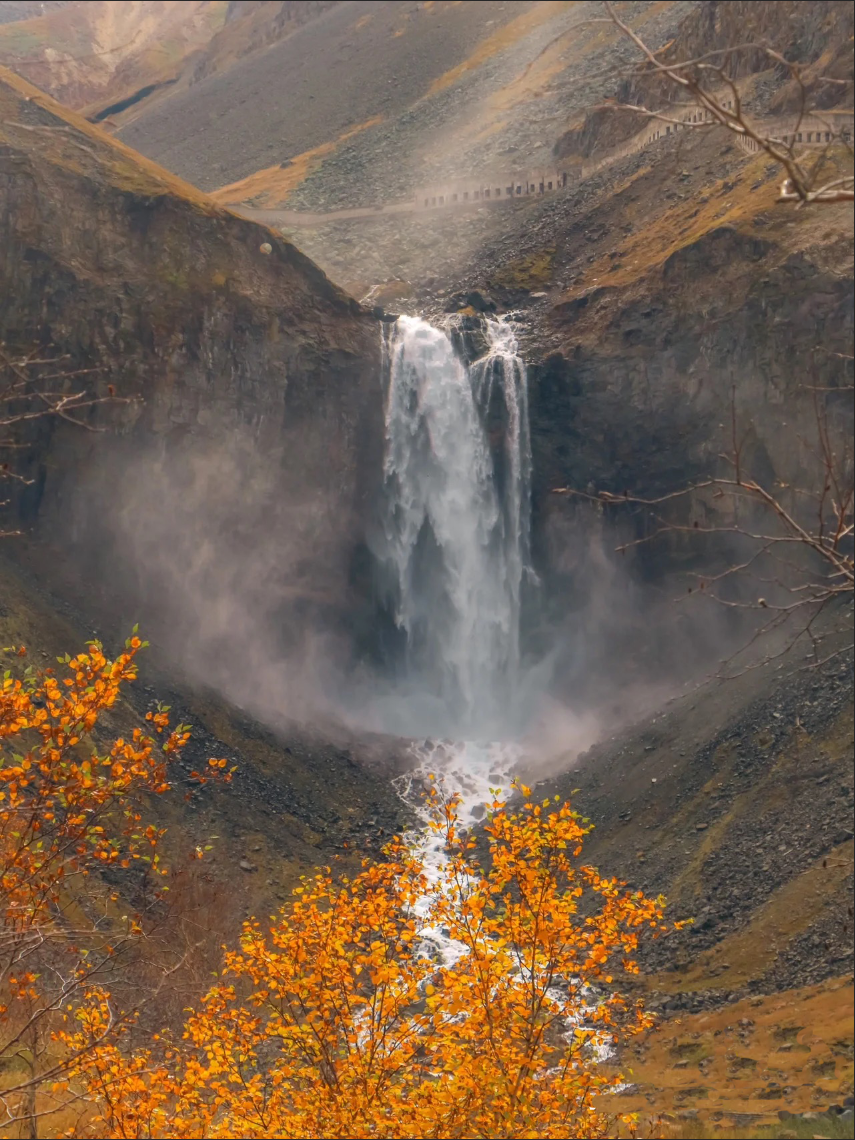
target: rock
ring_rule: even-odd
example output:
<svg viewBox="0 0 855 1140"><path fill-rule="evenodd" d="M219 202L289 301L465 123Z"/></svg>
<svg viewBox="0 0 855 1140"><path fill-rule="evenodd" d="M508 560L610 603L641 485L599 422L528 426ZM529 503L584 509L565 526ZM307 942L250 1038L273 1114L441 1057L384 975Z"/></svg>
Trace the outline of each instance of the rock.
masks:
<svg viewBox="0 0 855 1140"><path fill-rule="evenodd" d="M374 306L371 310L371 315L377 320L384 323L395 323L398 319L398 314L387 313L382 306Z"/></svg>
<svg viewBox="0 0 855 1140"><path fill-rule="evenodd" d="M485 313L492 313L496 311L497 307L494 301L487 295L477 290L473 290L466 294L466 304L472 307L476 312Z"/></svg>
<svg viewBox="0 0 855 1140"><path fill-rule="evenodd" d="M489 343L486 333L486 326L482 317L470 314L457 317L450 331L451 340L458 355L469 364L489 353Z"/></svg>
<svg viewBox="0 0 855 1140"><path fill-rule="evenodd" d="M496 312L497 307L495 303L489 296L478 290L471 290L451 295L446 306L446 312L456 312L462 310L471 309L475 314L492 313Z"/></svg>
<svg viewBox="0 0 855 1140"><path fill-rule="evenodd" d="M248 860L242 859L239 863L239 867L242 871L247 872L254 872L258 869L255 865Z"/></svg>

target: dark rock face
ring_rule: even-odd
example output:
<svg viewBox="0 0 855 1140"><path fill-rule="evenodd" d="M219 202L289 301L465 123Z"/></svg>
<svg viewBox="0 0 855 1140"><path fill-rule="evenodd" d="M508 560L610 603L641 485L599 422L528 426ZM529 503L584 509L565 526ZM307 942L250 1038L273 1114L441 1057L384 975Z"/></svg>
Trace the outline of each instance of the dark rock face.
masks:
<svg viewBox="0 0 855 1140"><path fill-rule="evenodd" d="M15 464L26 479L12 503L16 523L34 537L27 556L33 569L107 631L141 620L175 660L206 662L207 684L242 682L229 696L243 704L261 687L266 663L290 654L302 661L316 636L337 641L331 656L343 667L369 583L354 570L382 464L381 326L292 245L262 227L219 210L202 195L132 156L93 130L76 134L50 103L0 85L3 119L18 115L26 129L7 127L0 181L0 338L13 351L63 358L61 368L94 370L78 382L100 397L112 390L130 403L90 408L86 428L52 420L35 420ZM310 686L298 669L285 675L257 706L281 707L290 692L289 716L311 715L306 703L323 685L316 677Z"/></svg>
<svg viewBox="0 0 855 1140"><path fill-rule="evenodd" d="M0 338L11 351L62 358L61 368L96 370L77 381L98 397L113 389L131 403L90 408L84 427L48 420L34 420L15 464L29 482L11 505L27 537L5 545L3 577L7 643L19 638L46 655L71 651L94 632L110 647L137 620L153 644L131 698L142 710L160 697L193 724L193 763L226 754L239 765L235 796L212 810L207 833L220 832L234 868L251 834L271 843L270 863L289 875L345 841L359 850L382 840L368 818L397 829L399 805L382 758L396 748L351 737L335 724L306 731L320 687L305 639L318 631L347 645L367 583L354 573L382 445L379 324L294 247L262 227L221 211L202 195L125 151L27 86L0 82Z"/></svg>
<svg viewBox="0 0 855 1140"><path fill-rule="evenodd" d="M531 367L532 442L535 454L535 509L542 529L551 513L577 509L550 493L557 487L587 488L650 497L672 491L694 479L727 470L719 456L731 448L733 406L746 470L761 480L811 488L818 474L808 441L816 429L813 388L841 389L828 397L832 428L843 433L851 422L851 361L845 359L852 336L852 281L843 270L851 248L845 240L823 250L788 252L759 237L722 226L667 258L659 271L630 291L598 286L553 308L551 350Z"/></svg>
<svg viewBox="0 0 855 1140"><path fill-rule="evenodd" d="M484 356L489 350L489 346L484 319L480 316L475 316L470 313L453 318L449 323L449 333L457 355L468 365Z"/></svg>

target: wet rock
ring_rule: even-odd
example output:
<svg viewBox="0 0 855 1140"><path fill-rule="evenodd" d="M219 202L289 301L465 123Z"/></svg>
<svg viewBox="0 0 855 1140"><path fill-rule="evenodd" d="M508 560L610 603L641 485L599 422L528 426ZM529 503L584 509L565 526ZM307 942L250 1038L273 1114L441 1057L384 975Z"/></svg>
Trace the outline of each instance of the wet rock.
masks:
<svg viewBox="0 0 855 1140"><path fill-rule="evenodd" d="M485 356L489 350L489 343L483 318L477 316L465 315L456 319L450 330L450 337L456 353L467 365Z"/></svg>
<svg viewBox="0 0 855 1140"><path fill-rule="evenodd" d="M480 314L497 312L497 304L487 295L478 290L471 290L460 293L452 294L447 301L446 312L455 312L468 309Z"/></svg>
<svg viewBox="0 0 855 1140"><path fill-rule="evenodd" d="M371 310L371 314L374 318L374 319L383 323L395 323L398 319L399 314L388 313L382 306L374 306Z"/></svg>
<svg viewBox="0 0 855 1140"><path fill-rule="evenodd" d="M497 307L494 301L487 295L478 290L474 290L467 293L465 297L465 304L469 306L479 313L492 313L496 312Z"/></svg>

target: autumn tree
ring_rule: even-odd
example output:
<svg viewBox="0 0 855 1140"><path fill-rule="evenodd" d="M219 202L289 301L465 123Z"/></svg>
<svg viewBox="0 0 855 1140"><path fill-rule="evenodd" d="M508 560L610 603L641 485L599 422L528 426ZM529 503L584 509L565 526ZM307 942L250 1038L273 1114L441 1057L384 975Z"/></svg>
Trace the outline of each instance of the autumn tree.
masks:
<svg viewBox="0 0 855 1140"><path fill-rule="evenodd" d="M0 689L0 950L0 1128L6 1135L120 1137L603 1137L634 1125L609 1109L608 1094L622 1078L603 1057L653 1023L640 1002L621 995L618 981L637 972L636 954L642 935L663 932L663 899L649 899L580 861L588 824L562 802L533 803L527 788L510 804L495 800L479 836L461 828L455 799L432 795L429 826L444 839L441 865L426 865L418 839L394 839L379 863L365 862L354 874L328 867L306 878L269 925L246 922L238 947L226 952L217 982L178 1020L156 998L179 962L179 947L154 975L146 955L170 879L161 857L163 830L150 822L152 799L168 791L171 765L187 741L186 725L170 729L165 708L117 739L107 731L124 685L134 679L141 642L135 634L112 662L98 644L40 673L19 649ZM140 1011L150 1024L152 1009L163 1017L142 1049ZM224 774L224 761L211 760L197 782Z"/></svg>
<svg viewBox="0 0 855 1140"><path fill-rule="evenodd" d="M103 1041L110 1014L108 1003L81 1008L66 1046L80 1062L64 1089L85 1088L93 1109L86 1134L95 1137L604 1137L634 1125L629 1116L618 1122L606 1096L622 1078L600 1061L607 1052L652 1024L642 1004L619 995L616 978L638 972L635 957L641 935L664 931L663 904L600 874L579 860L588 826L566 803L535 803L524 788L521 802L492 802L482 841L461 829L456 800L433 796L430 826L444 836L446 857L440 868L426 868L418 849L399 839L388 845L383 862L367 863L351 878L326 869L307 878L266 930L257 920L246 923L238 949L226 953L223 974L188 1018L180 1038L164 1034L143 1052Z"/></svg>
<svg viewBox="0 0 855 1140"><path fill-rule="evenodd" d="M163 831L149 821L151 799L170 788L170 769L189 737L185 725L170 729L167 710L159 707L148 714L148 730L139 727L105 745L103 719L117 704L122 687L137 677L136 657L143 644L135 633L115 660L109 660L96 641L86 651L41 672L26 664L25 649L6 649L21 668L6 671L0 689L0 1128L8 1135L45 1136L43 1116L58 1103L42 1096L71 1066L86 1065L88 1054L113 1038L134 1014L134 1006L118 1009L99 987L113 976L145 932L148 912L157 908L168 878L158 850ZM98 1033L81 1052L55 1036L67 1017L83 1016L94 1000L102 1017ZM211 761L211 773L220 773L226 762Z"/></svg>

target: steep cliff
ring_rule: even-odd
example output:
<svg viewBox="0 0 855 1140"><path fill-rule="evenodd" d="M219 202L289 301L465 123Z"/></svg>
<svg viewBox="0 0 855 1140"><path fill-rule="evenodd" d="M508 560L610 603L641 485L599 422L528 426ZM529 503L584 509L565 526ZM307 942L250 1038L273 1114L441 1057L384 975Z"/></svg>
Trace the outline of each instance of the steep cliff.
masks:
<svg viewBox="0 0 855 1140"><path fill-rule="evenodd" d="M832 422L842 434L851 423L851 362L846 359L852 336L852 215L845 204L798 212L776 204L779 169L760 156L747 160L722 133L681 143L676 152L663 150L575 196L575 211L566 213L554 258L554 274L560 283L547 302L534 397L536 432L541 440L541 491L568 484L579 488L590 480L606 490L656 495L688 479L725 470L718 457L731 449L734 414L747 470L782 485L811 489L821 473L816 457L815 391L827 391Z"/></svg>
<svg viewBox="0 0 855 1140"><path fill-rule="evenodd" d="M347 821L350 806L366 796L366 816L396 807L385 782L359 773L355 746L342 731L307 742L293 724L305 719L319 684L307 637L340 636L353 605L353 570L382 422L378 383L379 332L375 321L292 245L256 224L237 218L7 72L0 82L0 336L13 354L37 349L40 357L62 359L55 369L94 369L81 381L96 395L116 394L130 402L99 405L82 427L55 420L33 421L15 458L19 473L28 479L11 504L26 535L3 551L25 569L31 585L18 589L5 574L7 633L62 651L54 614L68 613L77 638L95 629L110 642L138 619L152 636L150 692L172 690L212 749L225 742L247 772L247 802L272 806L299 798L301 819L276 828L283 854L297 832L332 813ZM291 741L290 751L253 725L253 712ZM233 805L239 827L253 812Z"/></svg>
<svg viewBox="0 0 855 1140"><path fill-rule="evenodd" d="M3 339L17 350L36 344L68 357L67 367L98 369L94 382L102 393L110 383L124 396L139 397L121 414L122 432L173 439L213 430L220 415L261 430L280 443L283 433L295 432L304 446L301 464L315 454L321 486L337 494L341 531L345 534L362 489L360 464L379 413L373 398L378 354L376 324L290 243L215 206L205 195L151 165L7 72L0 88L2 105ZM37 482L23 497L20 509L32 515L62 497L62 480L51 475L52 463L33 455ZM51 443L81 463L92 453L92 436L57 432Z"/></svg>

